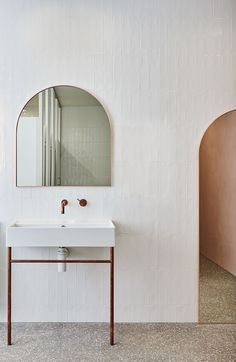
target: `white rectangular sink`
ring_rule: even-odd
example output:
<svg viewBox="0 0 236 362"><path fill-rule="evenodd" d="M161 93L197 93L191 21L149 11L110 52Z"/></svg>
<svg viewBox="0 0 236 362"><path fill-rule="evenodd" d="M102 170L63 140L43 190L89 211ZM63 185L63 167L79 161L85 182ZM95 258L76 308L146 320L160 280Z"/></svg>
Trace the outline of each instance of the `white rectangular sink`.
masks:
<svg viewBox="0 0 236 362"><path fill-rule="evenodd" d="M60 247L58 246L67 247L110 247L115 246L115 226L111 220L106 221L88 222L84 222L73 223L69 222L57 223L19 223L17 222L7 228L6 243L6 247Z"/></svg>

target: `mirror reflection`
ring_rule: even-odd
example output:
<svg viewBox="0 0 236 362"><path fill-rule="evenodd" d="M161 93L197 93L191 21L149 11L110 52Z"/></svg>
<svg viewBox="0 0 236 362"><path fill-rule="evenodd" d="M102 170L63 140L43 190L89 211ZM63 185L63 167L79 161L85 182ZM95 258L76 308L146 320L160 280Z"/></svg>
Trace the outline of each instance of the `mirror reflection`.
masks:
<svg viewBox="0 0 236 362"><path fill-rule="evenodd" d="M84 90L70 86L55 86L42 91L36 95L26 104L19 117L17 128L17 186L111 186L110 153L110 125L108 117L101 103L93 96Z"/></svg>

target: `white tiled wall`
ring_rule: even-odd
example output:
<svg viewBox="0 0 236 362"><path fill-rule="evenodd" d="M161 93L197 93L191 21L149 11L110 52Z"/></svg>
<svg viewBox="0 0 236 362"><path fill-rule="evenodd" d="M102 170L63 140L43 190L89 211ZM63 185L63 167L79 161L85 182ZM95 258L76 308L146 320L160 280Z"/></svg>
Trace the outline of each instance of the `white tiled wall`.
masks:
<svg viewBox="0 0 236 362"><path fill-rule="evenodd" d="M0 18L0 120L1 124L0 143L0 211L1 233L0 268L0 319L5 321L6 303L6 251L4 246L6 224L17 218L48 218L59 215L59 203L62 198L69 198L67 217L80 218L109 217L115 221L118 229L116 253L116 321L197 321L198 296L198 149L201 138L208 125L219 115L236 107L235 19L236 5L234 0L118 0L60 0L14 0L7 2L2 0ZM109 188L35 188L15 189L15 129L17 117L26 100L39 90L57 84L69 84L85 88L98 97L110 115L112 126L112 164L113 186ZM54 265L14 266L13 291L13 319L32 321L108 321L108 280L107 265L70 265L66 274L58 274ZM104 251L72 250L72 256L103 256ZM47 249L34 251L35 257L54 257L56 252ZM87 208L78 208L76 197L84 197L90 202ZM32 256L33 250L19 251L17 255Z"/></svg>

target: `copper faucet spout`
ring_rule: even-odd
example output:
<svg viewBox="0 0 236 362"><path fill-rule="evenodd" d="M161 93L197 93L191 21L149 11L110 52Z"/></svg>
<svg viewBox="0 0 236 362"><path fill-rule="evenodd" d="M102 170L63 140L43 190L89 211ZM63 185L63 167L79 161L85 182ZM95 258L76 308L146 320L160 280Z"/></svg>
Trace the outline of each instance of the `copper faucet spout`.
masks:
<svg viewBox="0 0 236 362"><path fill-rule="evenodd" d="M65 212L65 207L68 203L69 202L65 199L64 198L61 202L61 214L64 214Z"/></svg>

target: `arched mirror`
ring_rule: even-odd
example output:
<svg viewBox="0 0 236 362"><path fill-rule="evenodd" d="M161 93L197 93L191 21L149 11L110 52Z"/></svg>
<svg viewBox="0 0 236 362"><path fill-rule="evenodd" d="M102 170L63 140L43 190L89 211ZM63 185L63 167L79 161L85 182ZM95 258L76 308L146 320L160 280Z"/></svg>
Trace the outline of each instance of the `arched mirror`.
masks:
<svg viewBox="0 0 236 362"><path fill-rule="evenodd" d="M71 86L56 86L44 90L33 96L23 109L19 117L17 125L17 169L16 182L17 186L111 186L110 138L110 125L108 117L101 103L93 96L85 90Z"/></svg>

